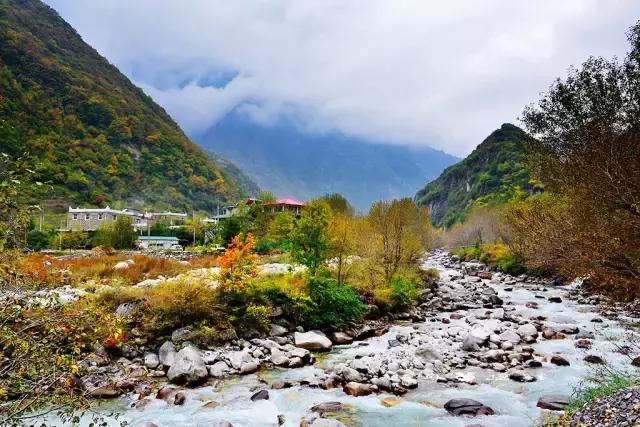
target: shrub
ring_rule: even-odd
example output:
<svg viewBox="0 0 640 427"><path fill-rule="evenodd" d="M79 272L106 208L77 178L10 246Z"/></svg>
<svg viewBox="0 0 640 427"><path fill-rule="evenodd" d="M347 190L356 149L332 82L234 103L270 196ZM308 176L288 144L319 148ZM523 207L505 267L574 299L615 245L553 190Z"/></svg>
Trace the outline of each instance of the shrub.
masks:
<svg viewBox="0 0 640 427"><path fill-rule="evenodd" d="M416 302L420 295L420 291L415 279L398 274L397 274L392 277L390 287L391 285L391 299L394 309L401 309L409 307Z"/></svg>
<svg viewBox="0 0 640 427"><path fill-rule="evenodd" d="M211 319L216 315L217 308L215 291L198 281L194 280L175 280L165 282L147 290L143 297L145 306L152 318L152 328L163 331L169 331L181 327Z"/></svg>
<svg viewBox="0 0 640 427"><path fill-rule="evenodd" d="M264 331L268 330L271 312L271 308L265 305L261 305L249 304L246 309L246 316L245 320L249 325L253 325L254 328L258 330Z"/></svg>
<svg viewBox="0 0 640 427"><path fill-rule="evenodd" d="M48 247L50 243L50 236L46 233L41 231L35 230L31 230L27 235L27 246L35 251L39 251Z"/></svg>
<svg viewBox="0 0 640 427"><path fill-rule="evenodd" d="M313 304L314 308L309 320L312 327L338 327L343 325L347 322L358 318L364 313L365 309L364 305L360 300L354 290L347 285L341 285L334 279L323 276L309 278L307 284L309 291L309 295Z"/></svg>

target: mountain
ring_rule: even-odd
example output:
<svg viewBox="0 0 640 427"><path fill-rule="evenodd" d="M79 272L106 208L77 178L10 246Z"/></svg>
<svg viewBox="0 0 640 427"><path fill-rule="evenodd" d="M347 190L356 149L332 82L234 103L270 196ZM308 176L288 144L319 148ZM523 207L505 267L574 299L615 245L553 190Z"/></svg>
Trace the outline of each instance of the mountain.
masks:
<svg viewBox="0 0 640 427"><path fill-rule="evenodd" d="M231 173L191 142L165 111L84 41L55 11L38 0L0 0L0 151L14 155L28 152L40 162L43 169L43 180L52 182L53 190L48 196L70 203L85 204L100 201L122 201L135 206L153 206L159 208L186 209L193 208L211 210L220 203L243 196L248 182L237 169Z"/></svg>
<svg viewBox="0 0 640 427"><path fill-rule="evenodd" d="M456 162L457 158L428 147L417 148L370 142L366 140L337 133L316 133L304 132L292 123L285 121L263 126L255 123L238 111L230 113L202 136L193 138L204 147L215 151L234 162L242 165L243 169L262 189L274 192L277 196L298 198L304 200L330 193L342 193L357 209L366 210L373 201L411 195L428 179L436 177L444 168Z"/></svg>
<svg viewBox="0 0 640 427"><path fill-rule="evenodd" d="M524 161L525 143L531 137L521 129L511 124L503 124L500 128L492 132L470 155L460 162L448 168L436 179L430 182L416 194L416 198L419 204L429 207L432 219L435 224L447 227L461 220L473 205L496 205L520 198L540 189L536 183L532 182Z"/></svg>

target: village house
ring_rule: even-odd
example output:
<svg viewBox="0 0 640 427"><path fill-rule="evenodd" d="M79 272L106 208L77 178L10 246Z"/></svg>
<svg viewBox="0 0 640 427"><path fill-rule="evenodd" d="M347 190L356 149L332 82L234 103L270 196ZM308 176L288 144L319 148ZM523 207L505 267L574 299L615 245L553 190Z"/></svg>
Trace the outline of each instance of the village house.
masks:
<svg viewBox="0 0 640 427"><path fill-rule="evenodd" d="M273 202L266 203L272 213L285 212L290 212L297 216L300 216L303 208L306 206L306 203L295 199L289 198L282 199L278 199Z"/></svg>
<svg viewBox="0 0 640 427"><path fill-rule="evenodd" d="M68 207L66 230L75 231L93 231L97 230L106 222L113 221L119 216L125 215L131 218L133 227L136 231L147 230L151 227L158 221L166 221L172 225L179 225L184 223L187 217L186 213L163 212L159 213L143 213L137 210L129 208L121 210L113 209L108 206L104 208L76 208Z"/></svg>
<svg viewBox="0 0 640 427"><path fill-rule="evenodd" d="M286 212L290 212L299 217L303 209L306 205L305 202L300 201L290 198L285 198L283 199L278 199L272 202L264 203L270 213ZM241 202L234 205L231 205L218 208L216 215L203 219L205 223L216 224L221 221L228 218L238 211ZM262 203L259 199L254 198L250 198L241 203L243 203L248 206L255 204Z"/></svg>

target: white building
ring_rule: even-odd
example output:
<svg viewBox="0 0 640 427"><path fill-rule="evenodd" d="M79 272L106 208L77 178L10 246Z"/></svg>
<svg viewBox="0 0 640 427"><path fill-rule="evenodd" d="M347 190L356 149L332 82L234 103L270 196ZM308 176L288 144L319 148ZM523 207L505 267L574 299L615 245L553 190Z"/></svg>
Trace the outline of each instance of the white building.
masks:
<svg viewBox="0 0 640 427"><path fill-rule="evenodd" d="M169 236L139 236L137 241L137 245L140 249L149 250L181 250L182 248L179 243L178 238Z"/></svg>

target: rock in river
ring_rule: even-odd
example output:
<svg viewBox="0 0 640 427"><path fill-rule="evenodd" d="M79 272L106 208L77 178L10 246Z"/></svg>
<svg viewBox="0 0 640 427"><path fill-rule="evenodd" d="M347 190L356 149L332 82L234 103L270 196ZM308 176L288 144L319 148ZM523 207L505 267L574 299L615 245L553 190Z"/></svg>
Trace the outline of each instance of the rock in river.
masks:
<svg viewBox="0 0 640 427"><path fill-rule="evenodd" d="M328 339L325 334L319 331L311 331L303 333L297 331L294 335L295 346L303 348L308 350L317 351L329 351L332 349L332 345L331 340Z"/></svg>
<svg viewBox="0 0 640 427"><path fill-rule="evenodd" d="M190 345L181 350L176 354L175 359L167 374L169 381L173 383L180 384L196 385L205 381L208 377L208 370L198 350Z"/></svg>
<svg viewBox="0 0 640 427"><path fill-rule="evenodd" d="M560 410L564 410L568 404L568 399L566 396L551 395L547 396L541 396L537 403L537 407L544 409L552 410L556 411Z"/></svg>
<svg viewBox="0 0 640 427"><path fill-rule="evenodd" d="M490 415L494 415L495 413L493 409L475 400L462 398L463 399L452 399L445 403L444 408L451 414L455 416L467 416Z"/></svg>

